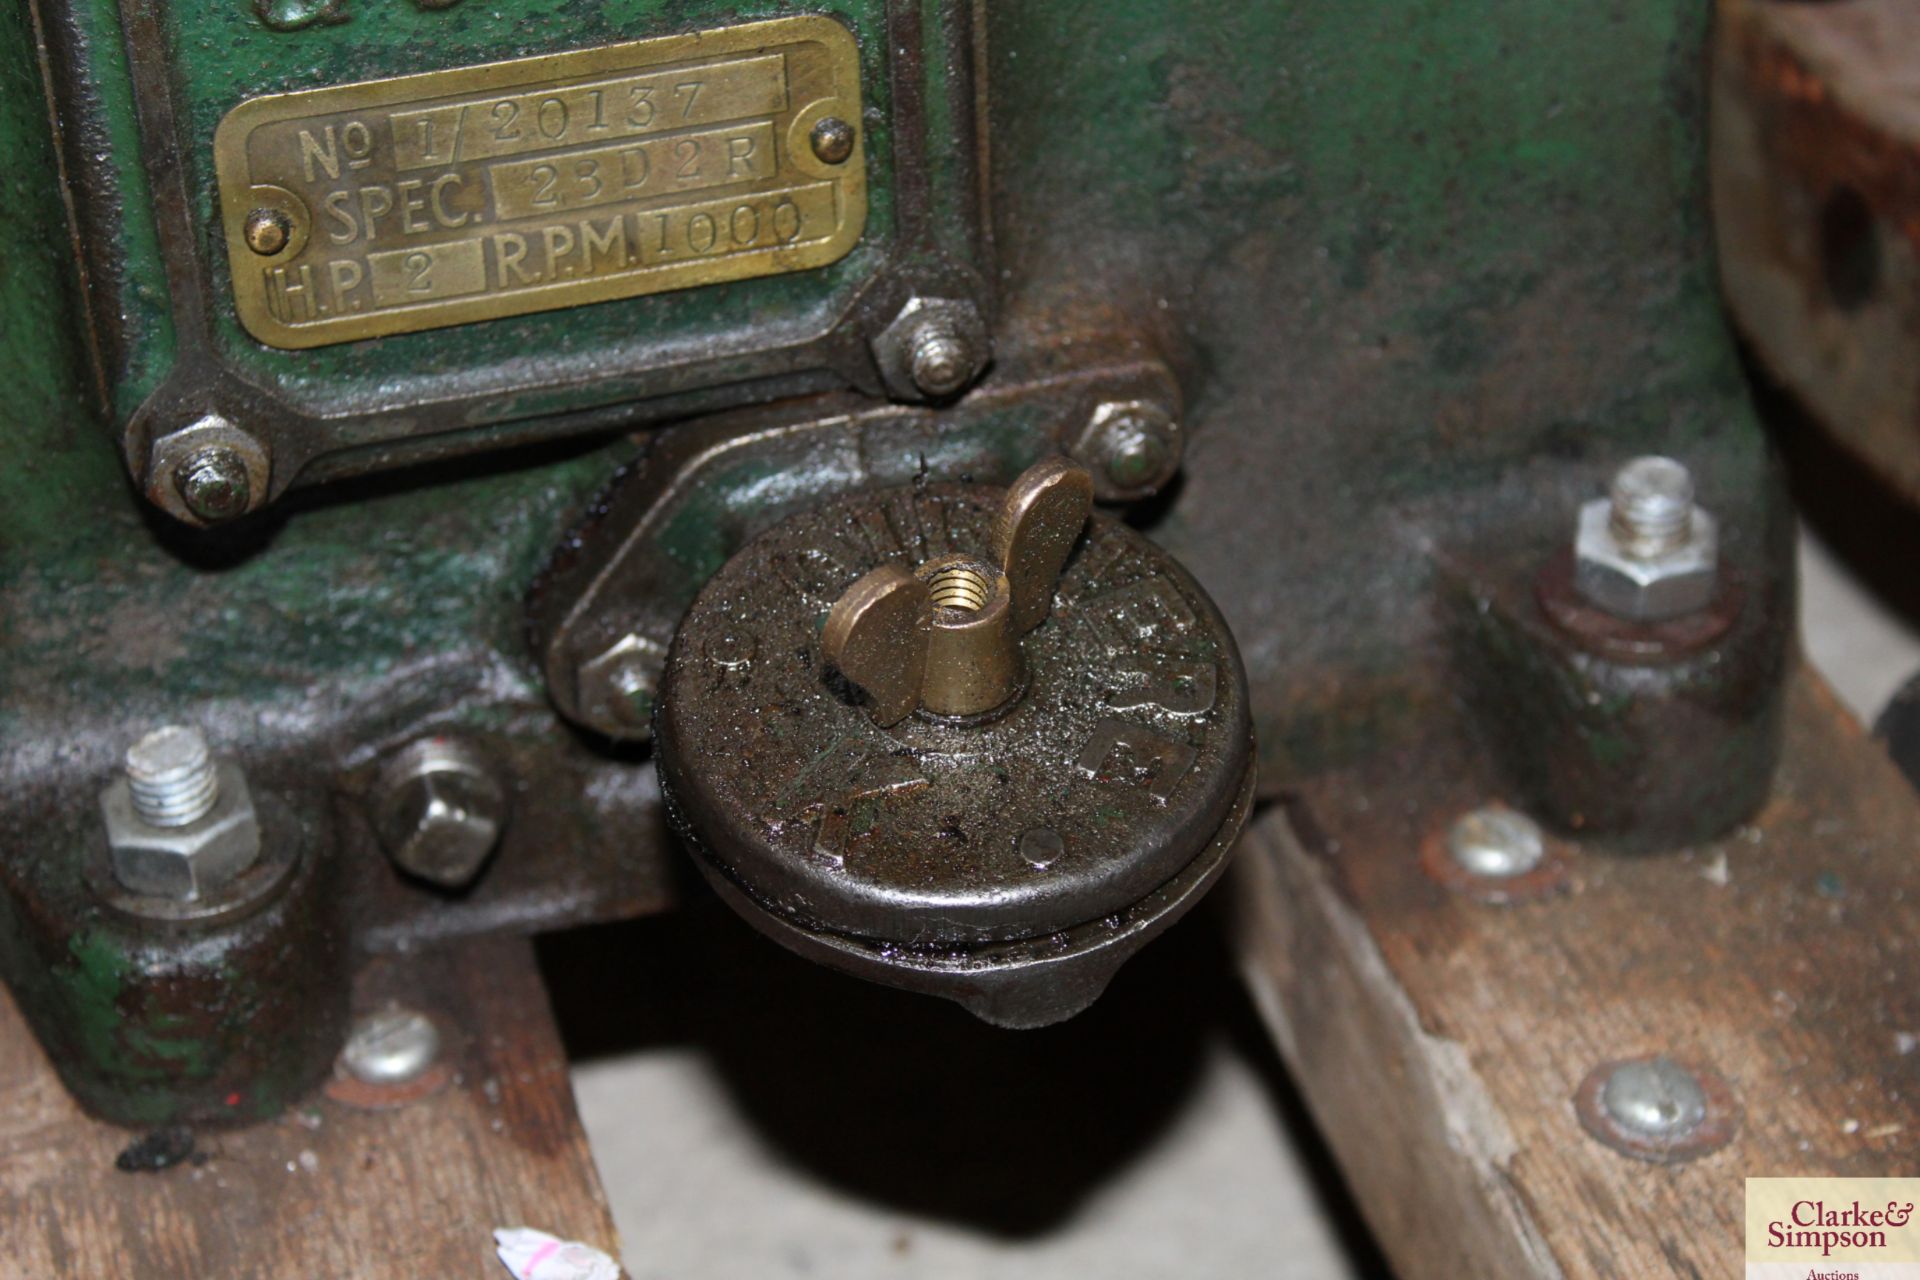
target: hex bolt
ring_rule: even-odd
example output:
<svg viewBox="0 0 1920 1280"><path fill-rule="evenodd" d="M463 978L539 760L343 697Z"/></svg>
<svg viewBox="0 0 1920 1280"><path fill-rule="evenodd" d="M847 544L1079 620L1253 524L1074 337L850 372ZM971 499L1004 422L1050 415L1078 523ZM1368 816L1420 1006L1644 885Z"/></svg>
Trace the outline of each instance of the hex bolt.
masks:
<svg viewBox="0 0 1920 1280"><path fill-rule="evenodd" d="M221 411L208 409L183 414L174 408L156 410L137 425L151 436L141 480L147 500L190 525L214 524L241 516L260 507L271 493L272 457L268 440L250 433Z"/></svg>
<svg viewBox="0 0 1920 1280"><path fill-rule="evenodd" d="M1600 1103L1609 1118L1632 1136L1663 1142L1676 1142L1689 1136L1704 1123L1709 1108L1706 1092L1698 1078L1689 1069L1666 1057L1657 1057L1624 1062L1613 1068L1600 1089Z"/></svg>
<svg viewBox="0 0 1920 1280"><path fill-rule="evenodd" d="M435 1023L423 1013L403 1007L391 1006L367 1014L355 1022L341 1053L341 1065L356 1079L370 1085L398 1085L417 1079L433 1064L439 1054L441 1037Z"/></svg>
<svg viewBox="0 0 1920 1280"><path fill-rule="evenodd" d="M472 883L498 844L509 814L506 794L487 760L472 746L447 736L419 739L400 751L383 768L374 786L373 819L377 837L396 865L404 872L449 889Z"/></svg>
<svg viewBox="0 0 1920 1280"><path fill-rule="evenodd" d="M1631 460L1613 475L1608 496L1581 506L1574 545L1574 582L1581 596L1613 617L1636 622L1659 622L1695 612L1713 603L1718 587L1717 522L1694 502L1694 482L1686 466L1670 458L1648 455Z"/></svg>
<svg viewBox="0 0 1920 1280"><path fill-rule="evenodd" d="M1545 859L1546 847L1541 827L1530 818L1503 805L1489 805L1468 812L1453 824L1446 836L1446 850L1454 862L1473 875L1498 879L1512 878L1534 870Z"/></svg>
<svg viewBox="0 0 1920 1280"><path fill-rule="evenodd" d="M193 514L210 523L228 520L244 513L251 503L251 486L245 461L236 450L224 447L212 447L197 451L177 466L173 475L174 485L182 500Z"/></svg>
<svg viewBox="0 0 1920 1280"><path fill-rule="evenodd" d="M815 156L824 163L837 165L844 162L852 156L856 135L853 126L847 121L835 116L827 116L814 125L809 135L810 146Z"/></svg>
<svg viewBox="0 0 1920 1280"><path fill-rule="evenodd" d="M1690 473L1684 465L1667 457L1647 456L1632 460L1615 474L1610 487L1610 526L1623 551L1637 559L1652 559L1683 546L1691 529L1694 503L1694 484Z"/></svg>
<svg viewBox="0 0 1920 1280"><path fill-rule="evenodd" d="M171 724L148 733L127 750L124 762L135 814L150 826L169 828L189 826L211 812L219 797L218 774L207 743L199 729Z"/></svg>
<svg viewBox="0 0 1920 1280"><path fill-rule="evenodd" d="M931 321L917 329L911 340L910 372L916 386L929 397L945 397L963 389L971 379L977 362L966 341L956 329L936 321Z"/></svg>

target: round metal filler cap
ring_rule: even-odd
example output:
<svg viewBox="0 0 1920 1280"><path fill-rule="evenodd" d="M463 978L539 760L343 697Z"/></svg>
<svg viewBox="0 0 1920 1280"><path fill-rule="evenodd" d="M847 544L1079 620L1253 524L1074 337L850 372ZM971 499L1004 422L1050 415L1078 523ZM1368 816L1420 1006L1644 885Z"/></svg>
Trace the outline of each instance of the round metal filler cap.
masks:
<svg viewBox="0 0 1920 1280"><path fill-rule="evenodd" d="M853 495L791 519L747 544L705 587L682 624L667 663L655 729L658 764L671 815L711 880L755 924L800 952L874 979L956 998L990 1021L1031 1026L1069 1016L1093 1000L1120 963L1192 904L1217 876L1252 797L1251 725L1242 661L1218 609L1176 561L1128 527L1086 511L1092 487L1079 468L1057 459L1034 468L1010 490L938 484Z"/></svg>

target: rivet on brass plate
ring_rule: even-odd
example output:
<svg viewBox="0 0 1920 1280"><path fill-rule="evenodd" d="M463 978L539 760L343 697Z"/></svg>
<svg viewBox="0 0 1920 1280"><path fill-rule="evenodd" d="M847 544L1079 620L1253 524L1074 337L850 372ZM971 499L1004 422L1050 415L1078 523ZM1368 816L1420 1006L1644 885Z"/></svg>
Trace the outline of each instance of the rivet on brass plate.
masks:
<svg viewBox="0 0 1920 1280"><path fill-rule="evenodd" d="M260 208L249 214L244 225L244 233L248 246L256 253L266 257L277 254L287 246L291 237L291 221L285 213L276 209Z"/></svg>
<svg viewBox="0 0 1920 1280"><path fill-rule="evenodd" d="M820 267L844 257L863 233L867 204L864 159L844 121L861 118L857 50L850 31L828 17L798 16L583 50L250 99L229 112L216 133L214 154L238 316L251 335L272 346L297 349Z"/></svg>
<svg viewBox="0 0 1920 1280"><path fill-rule="evenodd" d="M810 145L816 157L825 163L840 164L851 156L855 142L855 131L849 123L836 117L829 116L820 120L810 132Z"/></svg>

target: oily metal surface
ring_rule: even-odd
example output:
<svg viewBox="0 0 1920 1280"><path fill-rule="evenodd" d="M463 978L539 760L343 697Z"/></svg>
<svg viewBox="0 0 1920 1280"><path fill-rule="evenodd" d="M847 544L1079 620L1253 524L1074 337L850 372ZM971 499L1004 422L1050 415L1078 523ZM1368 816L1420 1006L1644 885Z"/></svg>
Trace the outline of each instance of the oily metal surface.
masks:
<svg viewBox="0 0 1920 1280"><path fill-rule="evenodd" d="M905 948L896 944L807 928L760 909L759 904L722 873L709 870L708 878L723 899L759 930L801 956L868 980L950 999L988 1023L1010 1029L1029 1029L1060 1022L1085 1010L1101 996L1119 967L1188 912L1215 884L1225 870L1252 805L1258 771L1250 759L1223 825L1195 858L1162 886L1121 911L1049 934L963 948Z"/></svg>
<svg viewBox="0 0 1920 1280"><path fill-rule="evenodd" d="M299 348L811 268L842 258L860 236L866 213L865 162L857 146L819 156L810 135L821 122L860 120L859 57L850 31L826 17L800 16L660 38L250 99L224 117L213 146L236 308L249 333L275 347Z"/></svg>
<svg viewBox="0 0 1920 1280"><path fill-rule="evenodd" d="M986 724L958 725L917 715L883 730L821 661L819 627L834 599L862 574L891 559L910 566L946 553L986 554L1003 491L969 486L924 486L854 496L794 518L747 545L696 599L669 658L656 729L661 777L700 853L763 905L805 926L912 945L971 943L1045 934L1119 911L1154 891L1192 862L1226 820L1249 761L1250 723L1241 660L1213 604L1172 558L1120 524L1098 516L1061 575L1052 616L1024 639L1028 689L1009 713Z"/></svg>

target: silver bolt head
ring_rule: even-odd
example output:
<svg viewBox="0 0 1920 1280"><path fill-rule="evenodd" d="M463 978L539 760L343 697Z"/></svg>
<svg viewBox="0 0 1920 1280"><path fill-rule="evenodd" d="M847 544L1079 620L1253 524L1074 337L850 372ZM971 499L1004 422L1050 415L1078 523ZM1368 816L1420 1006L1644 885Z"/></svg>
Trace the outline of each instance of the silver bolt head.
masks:
<svg viewBox="0 0 1920 1280"><path fill-rule="evenodd" d="M392 1006L367 1015L355 1023L342 1050L341 1063L351 1075L365 1083L376 1085L402 1084L419 1077L437 1058L440 1047L440 1033L432 1020L418 1011Z"/></svg>
<svg viewBox="0 0 1920 1280"><path fill-rule="evenodd" d="M1706 607L1714 598L1718 580L1717 523L1711 515L1695 506L1685 539L1673 549L1653 556L1637 556L1621 543L1613 524L1613 501L1604 498L1585 503L1580 509L1575 544L1575 584L1580 593L1594 605L1620 619L1653 622L1679 617Z"/></svg>
<svg viewBox="0 0 1920 1280"><path fill-rule="evenodd" d="M1646 1138L1667 1140L1680 1139L1699 1127L1707 1115L1707 1099L1704 1089L1692 1072L1670 1059L1661 1057L1623 1063L1614 1069L1601 1088L1600 1102L1610 1118L1625 1131Z"/></svg>
<svg viewBox="0 0 1920 1280"><path fill-rule="evenodd" d="M990 356L990 340L984 317L975 303L965 299L917 296L909 299L872 342L873 355L888 393L897 400L917 401L954 395L972 384L983 372Z"/></svg>
<svg viewBox="0 0 1920 1280"><path fill-rule="evenodd" d="M1458 865L1473 875L1499 879L1511 878L1532 871L1543 862L1546 852L1545 840L1539 825L1526 815L1501 805L1490 805L1473 810L1456 820L1446 836L1447 853Z"/></svg>
<svg viewBox="0 0 1920 1280"><path fill-rule="evenodd" d="M183 826L158 827L142 820L134 806L131 784L122 776L101 792L100 805L110 849L112 869L120 884L134 893L185 901L207 897L234 881L257 861L262 847L258 817L243 773L237 765L225 762L217 767L218 791L214 807L198 820Z"/></svg>
<svg viewBox="0 0 1920 1280"><path fill-rule="evenodd" d="M473 882L498 844L508 816L507 797L486 761L467 745L448 738L430 738L411 744L390 760L376 784L375 830L381 843L400 870L444 887L457 888Z"/></svg>

